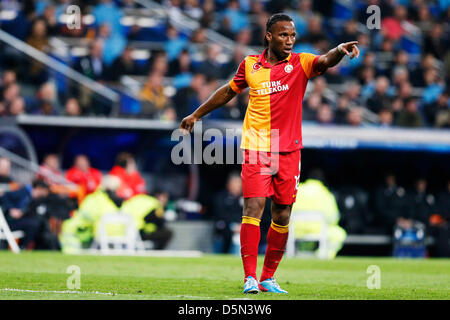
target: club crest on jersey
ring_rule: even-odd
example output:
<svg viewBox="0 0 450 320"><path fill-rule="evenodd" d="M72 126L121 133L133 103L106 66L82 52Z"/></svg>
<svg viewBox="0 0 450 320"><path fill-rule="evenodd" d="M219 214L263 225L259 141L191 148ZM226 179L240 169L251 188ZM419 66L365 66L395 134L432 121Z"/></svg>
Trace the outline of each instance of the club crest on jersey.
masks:
<svg viewBox="0 0 450 320"><path fill-rule="evenodd" d="M261 64L257 62L254 64L253 63L252 69L252 73L256 72L261 68Z"/></svg>
<svg viewBox="0 0 450 320"><path fill-rule="evenodd" d="M293 65L289 64L287 64L284 69L285 72L288 73L292 72L293 69Z"/></svg>

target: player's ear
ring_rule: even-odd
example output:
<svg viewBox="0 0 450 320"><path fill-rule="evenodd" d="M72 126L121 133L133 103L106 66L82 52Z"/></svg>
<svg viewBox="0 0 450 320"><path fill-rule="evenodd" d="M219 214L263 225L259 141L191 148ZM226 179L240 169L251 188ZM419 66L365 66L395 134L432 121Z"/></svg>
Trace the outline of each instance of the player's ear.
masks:
<svg viewBox="0 0 450 320"><path fill-rule="evenodd" d="M266 31L265 39L266 37L266 41L271 41L272 39L272 33L268 31L267 33Z"/></svg>

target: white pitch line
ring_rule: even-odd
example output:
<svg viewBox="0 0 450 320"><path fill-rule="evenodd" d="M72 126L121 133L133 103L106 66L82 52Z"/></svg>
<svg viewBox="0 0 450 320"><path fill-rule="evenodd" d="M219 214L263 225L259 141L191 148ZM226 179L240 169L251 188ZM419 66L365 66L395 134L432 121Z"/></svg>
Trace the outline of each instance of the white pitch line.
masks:
<svg viewBox="0 0 450 320"><path fill-rule="evenodd" d="M186 295L170 295L166 297L180 298L184 298L199 299L213 299L213 297L196 296Z"/></svg>
<svg viewBox="0 0 450 320"><path fill-rule="evenodd" d="M178 298L183 298L200 299L206 299L213 300L218 298L200 296L182 295L170 295L165 297ZM254 300L250 298L230 298L227 296L223 299L236 300Z"/></svg>
<svg viewBox="0 0 450 320"><path fill-rule="evenodd" d="M75 291L67 290L63 291L47 290L32 290L26 289L6 288L0 288L0 291L14 292L35 293L44 293L67 294L85 294L106 295L111 295L109 296L119 295L116 293L104 292L92 291L94 292L84 291ZM166 297L174 298L178 298L199 299L205 299L212 300L215 298L211 297L200 296L184 295L170 295ZM230 300L251 300L253 299L247 298L233 298Z"/></svg>
<svg viewBox="0 0 450 320"><path fill-rule="evenodd" d="M0 289L0 291L18 292L37 293L47 293L68 294L85 294L106 295L116 295L118 294L107 292L103 292L95 291L91 292L85 291L75 291L67 290L63 291L47 290L32 290L24 289L6 288L2 288L4 289Z"/></svg>

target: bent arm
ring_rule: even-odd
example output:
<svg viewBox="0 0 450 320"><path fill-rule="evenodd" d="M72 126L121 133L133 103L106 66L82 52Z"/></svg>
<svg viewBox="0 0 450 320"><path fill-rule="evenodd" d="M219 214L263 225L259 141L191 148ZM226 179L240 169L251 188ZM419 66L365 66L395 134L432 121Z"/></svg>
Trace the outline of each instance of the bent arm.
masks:
<svg viewBox="0 0 450 320"><path fill-rule="evenodd" d="M321 74L329 68L333 67L339 63L344 56L350 55L350 59L359 57L359 48L355 45L359 42L355 41L343 43L327 52L326 54L320 56L317 62L317 69Z"/></svg>
<svg viewBox="0 0 450 320"><path fill-rule="evenodd" d="M208 99L193 112L193 115L197 117L197 118L201 118L216 109L224 105L230 101L230 100L236 96L236 92L233 91L229 84L225 84L225 85L216 90Z"/></svg>
<svg viewBox="0 0 450 320"><path fill-rule="evenodd" d="M201 105L190 115L183 119L180 125L180 129L184 129L189 131L192 131L195 122L199 121L202 117L208 114L214 110L228 103L231 99L235 97L237 93L233 91L228 83L218 89Z"/></svg>

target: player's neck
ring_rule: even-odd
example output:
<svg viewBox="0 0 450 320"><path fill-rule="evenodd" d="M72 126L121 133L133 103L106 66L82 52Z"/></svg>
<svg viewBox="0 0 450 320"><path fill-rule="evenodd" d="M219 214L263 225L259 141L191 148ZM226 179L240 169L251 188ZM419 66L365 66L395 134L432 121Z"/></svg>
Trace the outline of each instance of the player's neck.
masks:
<svg viewBox="0 0 450 320"><path fill-rule="evenodd" d="M265 57L266 61L272 65L272 66L281 61L282 61L288 57L282 57L278 55L273 51L269 48L268 48L265 53Z"/></svg>

